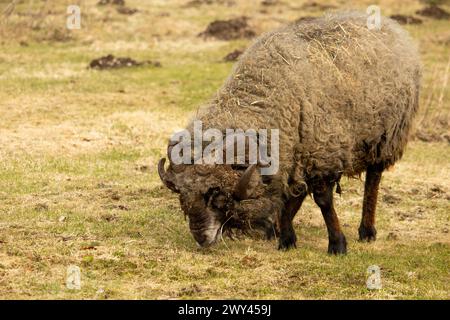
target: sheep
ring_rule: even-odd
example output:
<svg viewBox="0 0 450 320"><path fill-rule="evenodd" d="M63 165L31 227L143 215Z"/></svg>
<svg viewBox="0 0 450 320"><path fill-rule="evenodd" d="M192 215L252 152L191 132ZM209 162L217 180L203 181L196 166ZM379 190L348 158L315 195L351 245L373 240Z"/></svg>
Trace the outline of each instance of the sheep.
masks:
<svg viewBox="0 0 450 320"><path fill-rule="evenodd" d="M356 177L366 172L364 197L359 237L362 242L376 240L375 213L378 189L383 171L391 166L402 157L418 106L421 77L421 65L417 47L407 33L393 20L382 17L380 29L368 29L366 14L352 11L329 13L319 18L295 22L260 36L242 55L224 84L206 106L202 107L186 129L193 134L195 121L201 121L204 128L217 128L226 135L226 128L246 130L264 128L279 128L279 171L271 176L261 176L259 164L248 164L244 167L226 164L170 164L166 172L163 158L157 168L162 181L173 191L180 194L181 207L188 217L191 231L196 241L202 246L209 246L218 240L223 231L235 228L245 230L262 229L269 236L278 235L279 249L296 248L296 236L291 222L307 194L312 194L314 201L320 208L327 227L329 240L328 253L343 254L347 252L346 239L341 229L333 204L333 190L340 192L340 176ZM170 160L174 144L173 140L168 147Z"/></svg>

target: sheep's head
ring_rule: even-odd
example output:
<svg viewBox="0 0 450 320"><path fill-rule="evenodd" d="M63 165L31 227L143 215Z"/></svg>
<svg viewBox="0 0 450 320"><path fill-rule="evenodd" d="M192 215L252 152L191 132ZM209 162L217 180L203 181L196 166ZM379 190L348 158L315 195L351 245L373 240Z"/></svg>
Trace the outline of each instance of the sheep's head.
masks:
<svg viewBox="0 0 450 320"><path fill-rule="evenodd" d="M271 202L265 195L266 191L266 186L263 182L256 165L252 165L245 167L235 167L228 165L175 164L171 162L166 171L165 164L166 159L161 159L158 165L159 176L165 185L171 190L179 195L182 210L188 218L190 230L197 243L203 247L209 246L217 241L223 234L232 235L235 230L245 232L262 230L266 233L273 230L273 210Z"/></svg>

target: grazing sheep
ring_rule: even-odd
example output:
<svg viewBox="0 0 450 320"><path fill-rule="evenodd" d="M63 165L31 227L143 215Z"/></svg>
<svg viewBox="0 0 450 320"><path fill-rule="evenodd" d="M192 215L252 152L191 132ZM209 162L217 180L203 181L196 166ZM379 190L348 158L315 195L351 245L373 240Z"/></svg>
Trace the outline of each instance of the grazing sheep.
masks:
<svg viewBox="0 0 450 320"><path fill-rule="evenodd" d="M173 191L179 193L182 209L189 218L191 231L199 244L205 246L214 243L223 231L235 228L248 230L261 227L269 231L273 224L279 237L279 249L285 249L296 246L296 236L291 222L307 194L312 193L316 204L320 207L327 226L329 237L328 253L346 253L346 241L333 206L333 188L340 192L339 180L342 175L353 177L366 172L362 217L359 233L360 240L376 240L375 211L378 189L383 170L392 165L402 157L414 116L418 108L421 67L417 49L406 32L395 22L387 18L381 18L381 29L368 30L367 15L355 12L330 13L324 17L291 24L261 36L241 57L223 86L206 107L201 109L195 120L201 120L204 128L218 128L225 134L227 128L242 129L279 128L279 172L270 176L260 176L256 165L238 166L232 165L170 164L166 172L163 158L158 167L161 180ZM187 129L193 132L193 121ZM173 147L173 141L169 146L169 152Z"/></svg>

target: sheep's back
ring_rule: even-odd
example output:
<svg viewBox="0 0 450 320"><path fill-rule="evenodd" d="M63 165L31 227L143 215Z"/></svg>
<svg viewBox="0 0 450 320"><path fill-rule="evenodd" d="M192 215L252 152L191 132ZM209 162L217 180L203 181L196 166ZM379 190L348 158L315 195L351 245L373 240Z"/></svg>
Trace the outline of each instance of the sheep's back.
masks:
<svg viewBox="0 0 450 320"><path fill-rule="evenodd" d="M283 179L290 177L301 182L304 178L339 173L353 175L363 171L368 164L375 163L393 164L402 155L413 116L416 111L420 78L420 65L417 49L406 32L394 21L382 17L380 30L368 30L366 15L352 12L334 14L301 23L295 23L262 36L249 48L236 65L231 75L213 100L203 119L214 127L257 128L278 128L280 132L280 160Z"/></svg>

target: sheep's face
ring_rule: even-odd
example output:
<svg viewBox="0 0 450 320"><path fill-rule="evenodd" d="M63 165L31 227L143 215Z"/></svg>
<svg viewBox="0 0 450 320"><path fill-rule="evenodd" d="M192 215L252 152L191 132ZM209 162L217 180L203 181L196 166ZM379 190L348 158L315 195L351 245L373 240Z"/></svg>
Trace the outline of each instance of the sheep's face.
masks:
<svg viewBox="0 0 450 320"><path fill-rule="evenodd" d="M166 186L174 192L178 193L182 210L188 218L190 230L195 240L200 246L205 247L212 245L224 234L230 234L231 230L261 229L272 230L272 213L270 201L264 197L265 187L255 165L241 169L234 169L228 165L176 165L171 162L166 171L164 167L165 159L161 159L158 166L158 171L161 179Z"/></svg>

